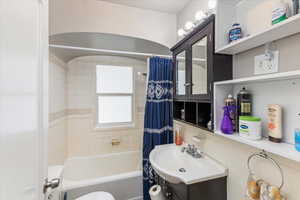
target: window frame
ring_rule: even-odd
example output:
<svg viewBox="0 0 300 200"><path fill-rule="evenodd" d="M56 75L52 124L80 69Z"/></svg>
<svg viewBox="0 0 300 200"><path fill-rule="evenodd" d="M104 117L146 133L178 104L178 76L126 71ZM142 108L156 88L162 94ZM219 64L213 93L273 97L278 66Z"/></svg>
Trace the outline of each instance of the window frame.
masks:
<svg viewBox="0 0 300 200"><path fill-rule="evenodd" d="M97 64L95 68L96 70L95 76L96 76L95 84L96 88L95 86L96 111L96 129L105 129L124 128L134 128L135 126L135 75L134 71L135 71L133 66L115 65L109 65ZM97 74L97 67L99 66L103 66L120 67L124 67L131 68L132 70L132 93L99 93L97 90L97 83L98 79ZM100 123L99 120L99 105L98 98L102 96L109 96L113 97L126 96L130 96L131 98L131 121L129 122L120 122L104 123Z"/></svg>

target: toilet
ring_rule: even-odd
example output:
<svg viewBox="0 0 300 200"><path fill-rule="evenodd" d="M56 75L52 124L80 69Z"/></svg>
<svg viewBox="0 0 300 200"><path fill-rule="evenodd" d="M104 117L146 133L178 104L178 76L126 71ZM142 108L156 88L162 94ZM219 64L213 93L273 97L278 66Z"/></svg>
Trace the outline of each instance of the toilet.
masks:
<svg viewBox="0 0 300 200"><path fill-rule="evenodd" d="M80 197L75 200L115 200L113 196L109 193L105 192L92 192L94 193L90 193L86 195Z"/></svg>

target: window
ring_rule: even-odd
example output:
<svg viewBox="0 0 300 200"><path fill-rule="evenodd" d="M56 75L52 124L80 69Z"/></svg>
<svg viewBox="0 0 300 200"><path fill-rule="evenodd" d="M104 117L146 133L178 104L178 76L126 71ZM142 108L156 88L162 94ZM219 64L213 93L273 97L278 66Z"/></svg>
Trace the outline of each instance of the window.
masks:
<svg viewBox="0 0 300 200"><path fill-rule="evenodd" d="M96 91L97 95L98 110L97 114L98 124L101 127L113 127L124 126L133 124L133 67L110 66L102 65L96 65L97 83Z"/></svg>

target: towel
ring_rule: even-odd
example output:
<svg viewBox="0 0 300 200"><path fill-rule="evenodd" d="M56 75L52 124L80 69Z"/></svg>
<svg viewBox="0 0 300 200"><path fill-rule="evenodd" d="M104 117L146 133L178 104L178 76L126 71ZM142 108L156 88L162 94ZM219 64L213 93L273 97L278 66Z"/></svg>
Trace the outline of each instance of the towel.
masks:
<svg viewBox="0 0 300 200"><path fill-rule="evenodd" d="M287 198L282 195L279 187L275 186L272 185L263 180L257 180L250 174L248 178L247 184L246 199L247 200L287 200Z"/></svg>
<svg viewBox="0 0 300 200"><path fill-rule="evenodd" d="M251 174L250 174L248 178L247 184L246 199L249 200L259 200L260 198L260 184L261 180L255 180Z"/></svg>
<svg viewBox="0 0 300 200"><path fill-rule="evenodd" d="M286 199L281 193L280 188L276 187L278 186L273 186L264 181L261 182L260 191L260 200L286 200Z"/></svg>

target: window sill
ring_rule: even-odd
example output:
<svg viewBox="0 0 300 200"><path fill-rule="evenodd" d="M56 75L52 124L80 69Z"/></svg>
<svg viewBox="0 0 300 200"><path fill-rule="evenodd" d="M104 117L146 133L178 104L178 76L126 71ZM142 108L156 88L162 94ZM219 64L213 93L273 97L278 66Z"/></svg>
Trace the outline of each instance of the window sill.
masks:
<svg viewBox="0 0 300 200"><path fill-rule="evenodd" d="M128 123L130 124L118 125L101 125L97 124L94 128L94 131L101 131L116 130L122 130L135 129L136 127L134 123Z"/></svg>

